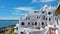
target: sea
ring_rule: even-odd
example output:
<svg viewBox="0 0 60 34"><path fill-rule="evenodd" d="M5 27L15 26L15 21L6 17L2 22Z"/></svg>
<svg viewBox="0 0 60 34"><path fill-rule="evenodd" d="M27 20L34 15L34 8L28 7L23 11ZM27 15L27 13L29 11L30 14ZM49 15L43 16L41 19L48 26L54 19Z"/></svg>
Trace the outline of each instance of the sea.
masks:
<svg viewBox="0 0 60 34"><path fill-rule="evenodd" d="M5 27L12 25L16 25L19 21L20 20L0 20L0 28Z"/></svg>

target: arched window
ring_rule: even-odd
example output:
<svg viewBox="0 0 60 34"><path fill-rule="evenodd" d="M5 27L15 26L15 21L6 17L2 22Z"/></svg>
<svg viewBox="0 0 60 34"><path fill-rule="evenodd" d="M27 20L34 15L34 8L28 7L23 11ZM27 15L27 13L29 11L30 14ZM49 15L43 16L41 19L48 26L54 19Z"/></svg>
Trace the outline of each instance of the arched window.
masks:
<svg viewBox="0 0 60 34"><path fill-rule="evenodd" d="M35 25L37 25L37 22L35 22Z"/></svg>
<svg viewBox="0 0 60 34"><path fill-rule="evenodd" d="M21 34L24 34L24 32L21 32Z"/></svg>
<svg viewBox="0 0 60 34"><path fill-rule="evenodd" d="M30 22L28 22L28 25L30 25Z"/></svg>
<svg viewBox="0 0 60 34"><path fill-rule="evenodd" d="M49 18L49 21L51 21L51 18Z"/></svg>
<svg viewBox="0 0 60 34"><path fill-rule="evenodd" d="M44 25L44 22L42 22L42 25Z"/></svg>
<svg viewBox="0 0 60 34"><path fill-rule="evenodd" d="M24 25L24 22L22 22L21 25Z"/></svg>
<svg viewBox="0 0 60 34"><path fill-rule="evenodd" d="M42 13L44 14L46 12L43 11Z"/></svg>

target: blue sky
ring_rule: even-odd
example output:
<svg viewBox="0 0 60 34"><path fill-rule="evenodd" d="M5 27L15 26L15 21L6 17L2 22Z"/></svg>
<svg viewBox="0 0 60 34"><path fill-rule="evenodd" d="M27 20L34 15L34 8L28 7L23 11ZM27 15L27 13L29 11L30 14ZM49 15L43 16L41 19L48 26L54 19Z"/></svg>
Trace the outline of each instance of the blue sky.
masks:
<svg viewBox="0 0 60 34"><path fill-rule="evenodd" d="M46 4L49 6L56 7L58 3L58 0L0 0L0 19L19 19L19 17L24 17L27 12L30 11L28 12L32 11L31 12L35 10L38 10Z"/></svg>

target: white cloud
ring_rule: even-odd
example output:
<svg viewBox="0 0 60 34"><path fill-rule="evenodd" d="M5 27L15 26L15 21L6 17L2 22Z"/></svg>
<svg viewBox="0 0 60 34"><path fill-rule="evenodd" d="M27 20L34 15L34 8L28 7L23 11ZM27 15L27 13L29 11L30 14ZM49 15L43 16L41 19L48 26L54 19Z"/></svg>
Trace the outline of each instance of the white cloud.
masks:
<svg viewBox="0 0 60 34"><path fill-rule="evenodd" d="M45 2L51 2L56 0L32 0L33 3Z"/></svg>
<svg viewBox="0 0 60 34"><path fill-rule="evenodd" d="M4 18L0 18L0 20L18 20L20 18L18 17L14 18L16 17L9 18L6 18L2 17Z"/></svg>
<svg viewBox="0 0 60 34"><path fill-rule="evenodd" d="M20 15L21 16L26 14L21 12L23 11L18 11L18 10L14 12L11 13L14 15Z"/></svg>
<svg viewBox="0 0 60 34"><path fill-rule="evenodd" d="M39 2L51 2L56 0L42 0Z"/></svg>
<svg viewBox="0 0 60 34"><path fill-rule="evenodd" d="M37 1L38 0L32 0L33 3Z"/></svg>
<svg viewBox="0 0 60 34"><path fill-rule="evenodd" d="M35 10L31 7L20 7L16 8L13 9L19 10L27 11L31 11Z"/></svg>
<svg viewBox="0 0 60 34"><path fill-rule="evenodd" d="M30 13L34 11L36 11L35 7L17 7L19 8L14 8L16 11L18 13L22 11L30 12ZM14 12L14 14L15 14L15 13Z"/></svg>
<svg viewBox="0 0 60 34"><path fill-rule="evenodd" d="M15 12L11 14L19 15L20 14Z"/></svg>
<svg viewBox="0 0 60 34"><path fill-rule="evenodd" d="M20 12L24 11L32 13L34 11L36 11L34 7L17 7L19 8L14 8L16 11L11 14L18 15L25 15L27 13L22 13Z"/></svg>
<svg viewBox="0 0 60 34"><path fill-rule="evenodd" d="M29 7L20 7L16 8L12 8L16 10L16 11L11 14L17 15L24 15L24 14L20 12L25 11L31 11L33 10ZM20 13L21 13L22 14L20 14Z"/></svg>
<svg viewBox="0 0 60 34"><path fill-rule="evenodd" d="M16 11L14 12L19 13L21 11Z"/></svg>

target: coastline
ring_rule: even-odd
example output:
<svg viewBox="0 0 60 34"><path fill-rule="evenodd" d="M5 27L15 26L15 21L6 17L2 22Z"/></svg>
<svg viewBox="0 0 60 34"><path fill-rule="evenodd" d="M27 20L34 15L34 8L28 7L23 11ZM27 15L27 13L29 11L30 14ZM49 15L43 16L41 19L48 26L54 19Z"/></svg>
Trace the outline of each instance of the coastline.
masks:
<svg viewBox="0 0 60 34"><path fill-rule="evenodd" d="M9 26L0 28L0 34L9 34L9 33L13 28L14 30L14 26L16 25L11 25Z"/></svg>

